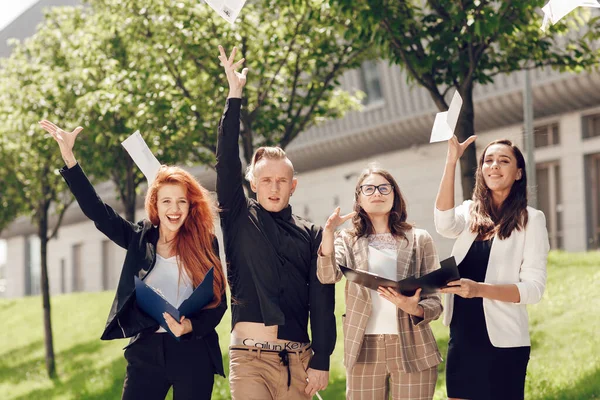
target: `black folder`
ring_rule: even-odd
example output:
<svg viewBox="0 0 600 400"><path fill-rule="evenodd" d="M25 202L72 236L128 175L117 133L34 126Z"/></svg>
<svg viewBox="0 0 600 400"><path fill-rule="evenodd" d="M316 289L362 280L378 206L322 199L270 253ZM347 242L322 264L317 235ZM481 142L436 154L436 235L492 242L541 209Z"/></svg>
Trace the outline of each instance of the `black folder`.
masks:
<svg viewBox="0 0 600 400"><path fill-rule="evenodd" d="M452 256L440 262L441 268L431 272L418 278L412 276L399 281L392 280L384 278L375 274L364 271L359 271L340 266L341 270L346 277L348 281L376 290L380 286L393 288L406 296L413 296L418 288L422 289L421 295L434 293L446 286L449 282L460 279L460 277L454 257Z"/></svg>
<svg viewBox="0 0 600 400"><path fill-rule="evenodd" d="M165 312L169 313L175 320L179 321L181 316L190 317L202 310L205 306L211 302L214 296L213 288L214 272L214 267L210 268L201 284L197 286L189 298L182 302L178 309L170 303L156 290L135 276L135 283L136 301L139 307L153 318L162 327L171 334L178 340L169 328L162 314Z"/></svg>

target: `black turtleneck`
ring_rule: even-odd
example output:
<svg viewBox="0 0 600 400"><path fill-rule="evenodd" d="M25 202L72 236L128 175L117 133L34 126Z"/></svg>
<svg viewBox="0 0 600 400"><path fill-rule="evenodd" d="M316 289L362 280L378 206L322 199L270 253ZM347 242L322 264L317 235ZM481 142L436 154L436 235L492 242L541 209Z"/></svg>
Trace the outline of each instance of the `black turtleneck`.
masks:
<svg viewBox="0 0 600 400"><path fill-rule="evenodd" d="M313 356L309 367L321 370L329 370L329 359L336 342L336 325L334 313L334 285L321 285L316 276L317 251L321 241L321 228L292 214L291 205L277 213L267 211L255 200L246 197L243 188L243 181L238 142L239 135L241 99L229 98L219 125L217 152L217 189L228 270L228 279L232 295L232 329L237 322L259 322L269 326L278 325L278 339L305 343L310 341L307 329L309 314L311 323Z"/></svg>

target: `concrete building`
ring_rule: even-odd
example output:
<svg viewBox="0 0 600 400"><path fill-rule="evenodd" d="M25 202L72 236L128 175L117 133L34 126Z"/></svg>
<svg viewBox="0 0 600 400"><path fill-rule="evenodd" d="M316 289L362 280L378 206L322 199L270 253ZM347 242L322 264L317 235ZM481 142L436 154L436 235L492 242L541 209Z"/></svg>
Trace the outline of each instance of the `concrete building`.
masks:
<svg viewBox="0 0 600 400"><path fill-rule="evenodd" d="M351 210L356 177L373 160L390 170L396 178L407 200L409 220L432 234L442 258L450 254L452 242L436 235L433 224L433 206L444 164L446 143L428 144L429 136L437 110L425 90L406 84L406 75L397 67L382 63L366 62L361 69L347 73L341 81L343 87L350 90L357 88L368 93L363 111L349 113L345 118L324 123L303 133L287 149L298 172L299 186L292 199L294 212L322 224L337 205L341 206L343 213ZM535 122L535 148L538 206L545 212L552 248L570 251L585 251L600 247L600 72L577 75L541 70L532 73ZM125 251L105 239L74 204L67 214L57 239L50 242L48 260L50 287L53 294L77 291L113 290L117 282ZM492 84L475 88L475 107L478 150L494 139L509 138L523 148L522 103L523 73L516 73L508 76L498 76ZM39 293L39 259L36 251L39 246L34 230L26 220L19 220L2 234L7 244L6 297L15 297ZM118 210L122 210L110 182L97 186L102 198ZM214 175L199 167L194 172L205 186L214 188ZM457 179L456 203L462 200L460 185ZM144 215L140 198L138 219Z"/></svg>

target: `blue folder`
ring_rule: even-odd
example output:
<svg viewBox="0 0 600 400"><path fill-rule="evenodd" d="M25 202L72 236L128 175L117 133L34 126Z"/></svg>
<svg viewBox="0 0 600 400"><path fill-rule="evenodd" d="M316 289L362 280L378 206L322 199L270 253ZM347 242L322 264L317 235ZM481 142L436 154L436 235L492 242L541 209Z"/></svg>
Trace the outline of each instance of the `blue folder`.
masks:
<svg viewBox="0 0 600 400"><path fill-rule="evenodd" d="M211 302L214 297L213 289L214 271L214 267L210 268L201 284L197 286L191 295L177 308L167 301L161 294L141 280L136 276L134 277L135 283L136 301L139 307L156 321L169 333L179 340L170 330L163 316L164 311L168 313L176 320L179 321L181 316L191 317L201 311L205 306Z"/></svg>

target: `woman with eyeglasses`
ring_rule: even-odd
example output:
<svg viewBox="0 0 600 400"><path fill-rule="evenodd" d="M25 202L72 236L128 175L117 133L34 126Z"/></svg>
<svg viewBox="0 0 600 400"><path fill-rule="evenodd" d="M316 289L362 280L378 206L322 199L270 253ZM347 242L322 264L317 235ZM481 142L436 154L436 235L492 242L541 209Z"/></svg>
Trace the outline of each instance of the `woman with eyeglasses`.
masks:
<svg viewBox="0 0 600 400"><path fill-rule="evenodd" d="M390 391L393 399L433 399L437 377L437 366L442 360L429 323L438 318L442 311L441 299L437 294L421 296L419 288L413 296L405 296L390 288L381 287L375 291L347 280L345 291L346 313L343 317L344 349L344 363L347 373L347 399L388 399ZM406 204L398 185L389 172L374 165L363 171L358 180L355 192L354 212L341 217L339 206L329 218L325 226L317 264L317 276L323 284L332 284L340 281L343 275L339 266L373 273L388 279L399 280L413 275L418 277L439 268L439 261L431 236L424 230L415 228L406 222L407 217ZM352 228L334 233L337 227L352 218Z"/></svg>

